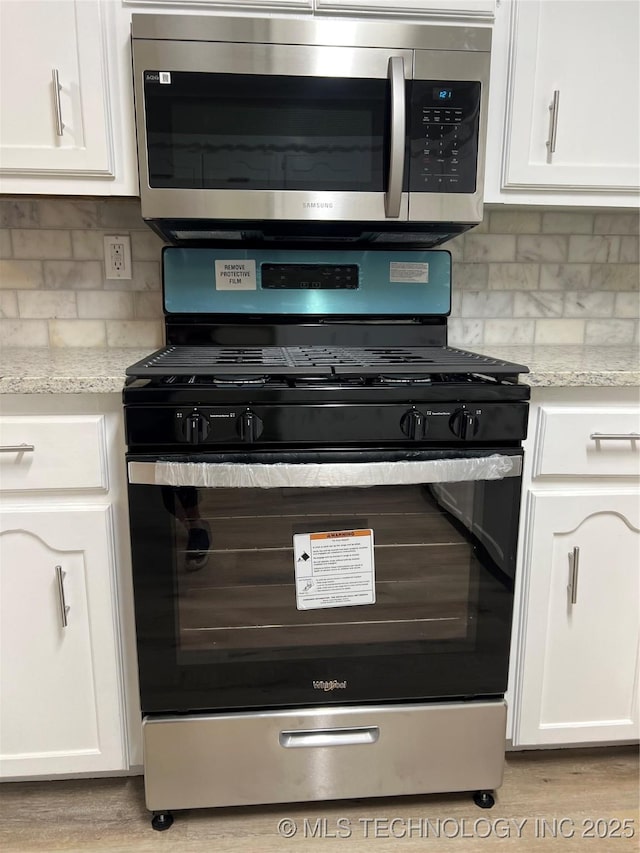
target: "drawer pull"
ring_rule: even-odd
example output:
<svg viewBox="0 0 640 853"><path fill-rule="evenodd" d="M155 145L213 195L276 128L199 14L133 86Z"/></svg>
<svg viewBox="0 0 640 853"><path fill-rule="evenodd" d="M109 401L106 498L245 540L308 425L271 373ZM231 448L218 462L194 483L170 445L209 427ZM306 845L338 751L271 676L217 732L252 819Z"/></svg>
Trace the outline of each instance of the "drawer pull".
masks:
<svg viewBox="0 0 640 853"><path fill-rule="evenodd" d="M321 729L282 731L279 736L280 745L286 748L317 747L324 747L369 744L377 742L379 738L379 729L376 725L370 727L339 729Z"/></svg>
<svg viewBox="0 0 640 853"><path fill-rule="evenodd" d="M577 602L577 589L579 565L579 558L580 550L578 546L575 546L569 553L570 568L569 573L569 580L567 588L570 604L574 606Z"/></svg>
<svg viewBox="0 0 640 853"><path fill-rule="evenodd" d="M32 452L35 450L35 446L29 444L23 443L19 445L14 445L0 446L0 453L15 453Z"/></svg>
<svg viewBox="0 0 640 853"><path fill-rule="evenodd" d="M598 432L590 434L590 439L596 441L603 441L601 440L610 441L633 441L640 440L640 433L632 432L634 433L622 433L618 434L612 433L596 433Z"/></svg>
<svg viewBox="0 0 640 853"><path fill-rule="evenodd" d="M60 610L61 622L63 628L68 627L68 614L71 608L66 603L64 587L64 578L66 574L59 564L55 568L58 592Z"/></svg>

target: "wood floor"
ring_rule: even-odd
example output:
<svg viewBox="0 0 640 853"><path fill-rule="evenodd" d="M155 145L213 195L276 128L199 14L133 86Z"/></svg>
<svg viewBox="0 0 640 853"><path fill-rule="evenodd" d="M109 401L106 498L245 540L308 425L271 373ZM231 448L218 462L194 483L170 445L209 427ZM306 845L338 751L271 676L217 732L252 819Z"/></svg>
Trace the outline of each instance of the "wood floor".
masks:
<svg viewBox="0 0 640 853"><path fill-rule="evenodd" d="M347 853L401 851L456 851L488 853L510 847L523 853L570 852L624 853L639 850L640 827L638 809L638 751L634 747L513 753L508 756L504 783L493 810L479 810L465 794L211 810L178 812L173 827L162 833L152 831L145 805L141 777L71 781L8 783L0 786L0 849L5 853L30 853L34 851L174 851L180 853L303 853L341 850ZM294 821L297 833L290 839L278 833L291 828L283 819Z"/></svg>

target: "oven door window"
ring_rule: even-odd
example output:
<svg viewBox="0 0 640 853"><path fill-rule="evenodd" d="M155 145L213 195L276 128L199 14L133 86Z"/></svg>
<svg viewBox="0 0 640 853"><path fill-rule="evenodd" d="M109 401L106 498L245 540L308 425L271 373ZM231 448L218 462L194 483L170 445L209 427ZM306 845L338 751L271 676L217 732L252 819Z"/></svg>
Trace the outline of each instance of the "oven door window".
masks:
<svg viewBox="0 0 640 853"><path fill-rule="evenodd" d="M387 79L351 79L270 75L172 72L170 85L162 85L156 73L146 72L145 101L149 185L153 188L383 192L386 188L389 144L388 85Z"/></svg>
<svg viewBox="0 0 640 853"><path fill-rule="evenodd" d="M345 701L499 695L505 691L513 595L520 488L519 475L498 479L361 486L256 488L185 485L130 485L132 536L143 709L148 711ZM337 570L346 572L346 586L330 586L320 607L301 610L297 596L296 559L305 555L294 551L294 537L303 534L372 530L375 573L374 604L357 604L352 567L339 551Z"/></svg>

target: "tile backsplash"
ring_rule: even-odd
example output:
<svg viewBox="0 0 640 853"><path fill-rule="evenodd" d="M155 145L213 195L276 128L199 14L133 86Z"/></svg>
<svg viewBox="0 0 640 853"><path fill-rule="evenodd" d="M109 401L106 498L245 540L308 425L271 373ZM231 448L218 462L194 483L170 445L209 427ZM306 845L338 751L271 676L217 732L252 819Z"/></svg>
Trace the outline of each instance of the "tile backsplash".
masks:
<svg viewBox="0 0 640 853"><path fill-rule="evenodd" d="M638 345L640 308L639 212L501 208L486 208L482 225L445 246L453 255L453 305L449 326L451 343L458 346L528 344ZM0 345L56 347L159 347L163 342L160 264L161 240L142 223L138 199L84 199L86 198L0 197ZM130 234L133 272L132 280L108 280L104 278L103 239L104 234Z"/></svg>

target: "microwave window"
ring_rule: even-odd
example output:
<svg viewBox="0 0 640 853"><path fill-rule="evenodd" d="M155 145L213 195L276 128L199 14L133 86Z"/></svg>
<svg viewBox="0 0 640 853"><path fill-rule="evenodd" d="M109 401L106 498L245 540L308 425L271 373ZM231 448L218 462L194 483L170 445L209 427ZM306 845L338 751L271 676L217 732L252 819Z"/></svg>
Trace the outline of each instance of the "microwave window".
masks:
<svg viewBox="0 0 640 853"><path fill-rule="evenodd" d="M156 75L145 73L145 96L149 186L161 188L296 190L382 192L386 185L389 116L386 80L187 73L171 73L170 83L161 83Z"/></svg>

